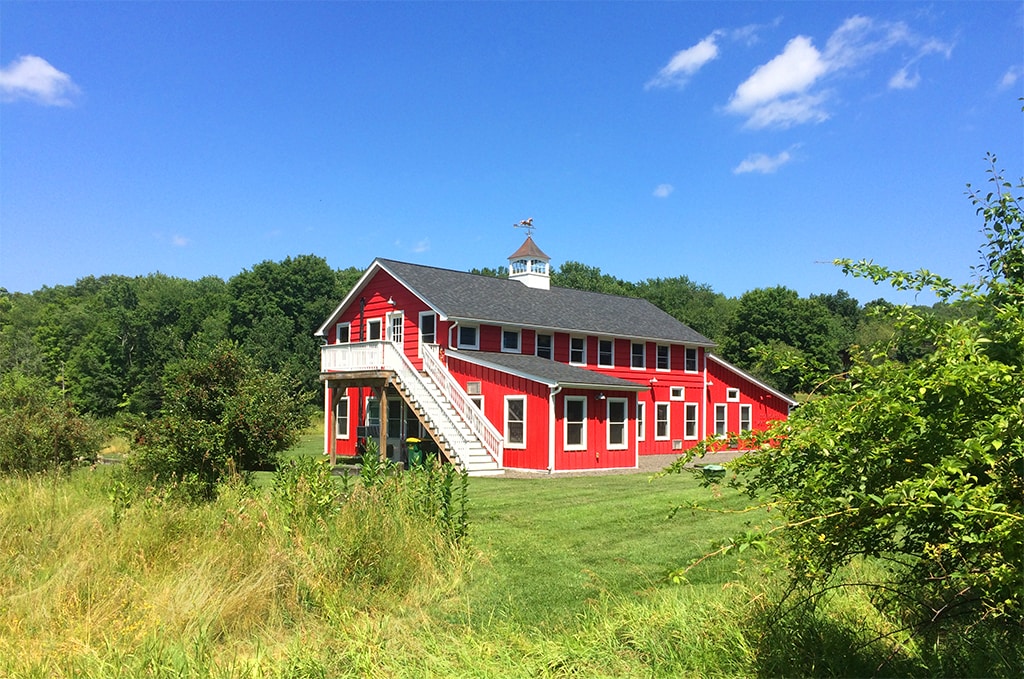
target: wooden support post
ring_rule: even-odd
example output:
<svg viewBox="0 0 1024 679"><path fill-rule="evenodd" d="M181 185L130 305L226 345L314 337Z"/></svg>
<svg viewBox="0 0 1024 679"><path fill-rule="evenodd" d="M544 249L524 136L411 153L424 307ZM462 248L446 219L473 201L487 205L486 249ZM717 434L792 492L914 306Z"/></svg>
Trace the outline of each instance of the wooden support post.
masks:
<svg viewBox="0 0 1024 679"><path fill-rule="evenodd" d="M336 427L337 419L336 415L338 404L337 400L338 396L338 389L335 387L330 387L330 382L327 383L326 391L329 395L329 406L327 409L325 427L328 449L328 455L332 469L336 465L337 459L337 436Z"/></svg>
<svg viewBox="0 0 1024 679"><path fill-rule="evenodd" d="M379 442L379 452L380 458L383 462L387 457L387 441L388 421L387 384L385 383L380 389L378 402L379 404L379 419L380 423Z"/></svg>

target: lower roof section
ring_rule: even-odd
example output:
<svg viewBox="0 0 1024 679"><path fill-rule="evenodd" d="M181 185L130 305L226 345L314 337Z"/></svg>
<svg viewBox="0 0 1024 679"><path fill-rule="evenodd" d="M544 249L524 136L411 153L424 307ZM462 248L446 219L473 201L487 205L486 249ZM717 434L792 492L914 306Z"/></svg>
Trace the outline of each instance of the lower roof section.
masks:
<svg viewBox="0 0 1024 679"><path fill-rule="evenodd" d="M644 391L650 388L649 384L638 383L552 360L531 355L490 352L449 350L446 355L474 364L498 370L553 387L574 388L612 389L626 391Z"/></svg>

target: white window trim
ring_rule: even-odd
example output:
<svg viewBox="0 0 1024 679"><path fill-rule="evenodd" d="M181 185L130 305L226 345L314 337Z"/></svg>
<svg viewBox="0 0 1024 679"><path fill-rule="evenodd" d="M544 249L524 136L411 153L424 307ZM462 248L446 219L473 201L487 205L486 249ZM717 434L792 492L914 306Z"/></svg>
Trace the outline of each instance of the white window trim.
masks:
<svg viewBox="0 0 1024 679"><path fill-rule="evenodd" d="M348 339L344 343L351 343L351 322L341 322L336 325L335 340L335 344L340 344L338 338L340 337L341 331L343 328L347 330L347 335Z"/></svg>
<svg viewBox="0 0 1024 679"><path fill-rule="evenodd" d="M629 428L628 405L628 398L606 398L606 439L608 450L624 450L628 449L629 443ZM624 419L619 423L614 422L611 418L611 408L613 403L622 403L622 411ZM614 445L611 440L611 432L613 424L621 424L623 442Z"/></svg>
<svg viewBox="0 0 1024 679"><path fill-rule="evenodd" d="M480 327L476 325L461 325L456 328L456 335L457 347L461 349L478 350L480 342ZM474 329L475 333L475 344L464 344L462 341L462 330Z"/></svg>
<svg viewBox="0 0 1024 679"><path fill-rule="evenodd" d="M684 347L684 372L691 373L695 373L699 372L699 351L697 347ZM694 360L693 369L688 368L689 362L687 358L687 354L692 351L693 352Z"/></svg>
<svg viewBox="0 0 1024 679"><path fill-rule="evenodd" d="M659 441L666 441L671 439L671 406L669 402L655 402L654 406L654 440ZM658 414L659 406L664 406L666 415L665 422L666 426L664 435L658 435Z"/></svg>
<svg viewBox="0 0 1024 679"><path fill-rule="evenodd" d="M671 345L656 345L655 360L655 365L656 371L663 372L671 372ZM658 366L658 362L659 358L658 354L661 349L665 349L668 353L667 359L667 367L662 368Z"/></svg>
<svg viewBox="0 0 1024 679"><path fill-rule="evenodd" d="M637 424L636 435L637 441L645 441L646 437L645 433L646 425L646 402L637 400L636 417Z"/></svg>
<svg viewBox="0 0 1024 679"><path fill-rule="evenodd" d="M334 406L335 430L335 435L336 439L341 439L346 440L350 438L351 418L351 402L347 396L338 396ZM345 427L343 432L338 425L338 408L343 401L345 404Z"/></svg>
<svg viewBox="0 0 1024 679"><path fill-rule="evenodd" d="M739 414L738 429L741 434L752 430L752 404L741 404L739 407ZM744 429L744 419L746 419L746 429ZM746 413L746 418L744 418L744 413Z"/></svg>
<svg viewBox="0 0 1024 679"><path fill-rule="evenodd" d="M384 326L383 319L379 318L372 318L367 320L366 318L365 333L362 339L369 341L377 341L384 338ZM370 328L375 324L378 328L378 340L373 340L369 339L371 335Z"/></svg>
<svg viewBox="0 0 1024 679"><path fill-rule="evenodd" d="M516 328L508 329L510 328L501 328L501 353L521 353L522 341L522 333L520 329ZM516 338L516 346L513 348L506 347L505 342L505 333L514 334Z"/></svg>
<svg viewBox="0 0 1024 679"><path fill-rule="evenodd" d="M570 336L569 343L569 351L570 365L587 365L587 338L579 336ZM582 362L576 362L572 361L572 351L573 353L572 344L573 340L578 340L582 341Z"/></svg>
<svg viewBox="0 0 1024 679"><path fill-rule="evenodd" d="M564 400L563 429L563 449L567 451L575 451L586 450L587 446L587 431L588 399L584 396L566 396ZM582 403L581 439L580 444L568 444L568 432L570 422L568 418L568 405L569 401Z"/></svg>
<svg viewBox="0 0 1024 679"><path fill-rule="evenodd" d="M597 357L597 363L598 367L609 368L615 367L615 345L616 343L614 339L602 338L598 338ZM611 346L611 363L601 363L602 357L601 346L602 342L609 342Z"/></svg>
<svg viewBox="0 0 1024 679"><path fill-rule="evenodd" d="M695 403L686 403L684 406L684 439L689 440L697 440L699 437L699 404ZM693 432L688 434L688 426L692 420L693 426ZM693 419L689 417L692 409Z"/></svg>
<svg viewBox="0 0 1024 679"><path fill-rule="evenodd" d="M726 403L715 403L713 411L714 418L713 423L713 430L716 437L723 438L728 435L728 408ZM720 421L718 416L720 409L724 416ZM722 421L722 427L723 431L719 433L719 422Z"/></svg>
<svg viewBox="0 0 1024 679"><path fill-rule="evenodd" d="M739 402L740 398L740 388L726 388L726 402Z"/></svg>
<svg viewBox="0 0 1024 679"><path fill-rule="evenodd" d="M511 395L504 396L504 411L503 415L504 423L504 447L507 449L525 449L528 438L527 433L527 400L525 396ZM509 426L508 409L509 402L515 400L522 401L522 426L523 430L521 442L513 442L509 440L508 435Z"/></svg>
<svg viewBox="0 0 1024 679"><path fill-rule="evenodd" d="M535 333L534 348L534 354L539 357L546 358L552 360L554 359L554 335L549 333ZM540 344L539 339L541 336L545 336L549 338L548 350L550 355L547 357L540 356Z"/></svg>
<svg viewBox="0 0 1024 679"><path fill-rule="evenodd" d="M685 386L671 386L670 389L670 400L675 401L681 401L685 400Z"/></svg>
<svg viewBox="0 0 1024 679"><path fill-rule="evenodd" d="M633 370L646 370L646 358L647 342L630 342L630 368ZM638 344L642 347L640 356L641 358L641 365L637 366L633 363L634 355L634 349Z"/></svg>
<svg viewBox="0 0 1024 679"><path fill-rule="evenodd" d="M421 357L423 354L423 348L425 344L437 344L438 332L438 327L437 314L433 311L421 311L418 316L417 331L417 336L420 355ZM423 334L423 322L425 317L433 317L434 321L433 342L425 342Z"/></svg>

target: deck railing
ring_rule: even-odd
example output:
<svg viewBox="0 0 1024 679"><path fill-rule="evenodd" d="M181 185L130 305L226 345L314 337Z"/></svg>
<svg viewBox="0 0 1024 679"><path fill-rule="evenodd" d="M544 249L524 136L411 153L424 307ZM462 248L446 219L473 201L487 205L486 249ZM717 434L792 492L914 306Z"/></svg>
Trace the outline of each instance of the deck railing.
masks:
<svg viewBox="0 0 1024 679"><path fill-rule="evenodd" d="M440 359L438 345L430 344L421 347L424 369L445 397L476 435L486 450L499 466L503 466L503 437L472 402L468 395L451 375Z"/></svg>
<svg viewBox="0 0 1024 679"><path fill-rule="evenodd" d="M424 369L444 397L474 433L490 456L501 467L503 456L503 437L470 400L468 395L451 375L440 359L437 345L425 345L421 347ZM404 353L384 340L352 343L322 345L321 350L321 372L349 372L383 370L392 370L405 375L407 379L421 379Z"/></svg>

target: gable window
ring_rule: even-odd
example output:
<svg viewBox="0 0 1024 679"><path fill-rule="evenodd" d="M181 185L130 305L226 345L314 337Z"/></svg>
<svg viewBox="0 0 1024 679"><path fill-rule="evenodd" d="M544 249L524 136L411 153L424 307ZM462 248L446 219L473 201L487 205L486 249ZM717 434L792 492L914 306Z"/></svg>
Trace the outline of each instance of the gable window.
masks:
<svg viewBox="0 0 1024 679"><path fill-rule="evenodd" d="M740 398L740 390L737 388L728 388L726 391L726 400L729 402L738 402Z"/></svg>
<svg viewBox="0 0 1024 679"><path fill-rule="evenodd" d="M644 342L633 342L631 345L631 368L636 369L644 369L646 366L645 352L646 346Z"/></svg>
<svg viewBox="0 0 1024 679"><path fill-rule="evenodd" d="M698 352L696 347L685 347L685 357L684 370L687 372L698 372Z"/></svg>
<svg viewBox="0 0 1024 679"><path fill-rule="evenodd" d="M606 400L607 406L607 444L609 449L626 449L628 444L626 439L627 415L628 400L624 398L609 398Z"/></svg>
<svg viewBox="0 0 1024 679"><path fill-rule="evenodd" d="M636 411L636 421L637 429L636 436L638 441L645 441L645 435L646 405L643 401L638 401Z"/></svg>
<svg viewBox="0 0 1024 679"><path fill-rule="evenodd" d="M505 396L505 446L509 448L516 448L521 449L526 447L526 439L525 435L526 425L526 396Z"/></svg>
<svg viewBox="0 0 1024 679"><path fill-rule="evenodd" d="M436 314L433 312L421 312L419 316L419 341L421 346L425 344L436 344Z"/></svg>
<svg viewBox="0 0 1024 679"><path fill-rule="evenodd" d="M614 340L600 339L598 345L598 365L602 367L614 367Z"/></svg>
<svg viewBox="0 0 1024 679"><path fill-rule="evenodd" d="M366 323L366 340L371 341L378 341L382 339L382 321L379 319L369 319Z"/></svg>
<svg viewBox="0 0 1024 679"><path fill-rule="evenodd" d="M552 359L553 355L552 342L552 335L548 334L538 334L536 336L536 355L541 358Z"/></svg>
<svg viewBox="0 0 1024 679"><path fill-rule="evenodd" d="M670 403L659 402L655 404L655 440L668 440L670 437Z"/></svg>
<svg viewBox="0 0 1024 679"><path fill-rule="evenodd" d="M582 450L586 448L586 416L587 398L580 396L566 396L565 401L564 434L564 450Z"/></svg>
<svg viewBox="0 0 1024 679"><path fill-rule="evenodd" d="M685 396L685 387L681 386L674 386L670 388L670 400L684 400Z"/></svg>
<svg viewBox="0 0 1024 679"><path fill-rule="evenodd" d="M503 329L502 334L502 352L511 353L520 353L521 347L521 334L519 330L511 329Z"/></svg>
<svg viewBox="0 0 1024 679"><path fill-rule="evenodd" d="M752 406L749 404L741 404L739 407L739 432L742 433L749 432L752 427Z"/></svg>
<svg viewBox="0 0 1024 679"><path fill-rule="evenodd" d="M684 433L684 438L690 440L696 440L698 437L698 404L694 403L689 403L684 405L684 418L685 422Z"/></svg>
<svg viewBox="0 0 1024 679"><path fill-rule="evenodd" d="M657 345L656 365L656 369L660 371L666 371L670 370L670 346L666 345Z"/></svg>
<svg viewBox="0 0 1024 679"><path fill-rule="evenodd" d="M479 349L479 330L477 326L459 326L458 331L458 348L465 349Z"/></svg>
<svg viewBox="0 0 1024 679"><path fill-rule="evenodd" d="M339 344L348 343L350 342L350 323L338 323L336 329L335 343Z"/></svg>
<svg viewBox="0 0 1024 679"><path fill-rule="evenodd" d="M723 437L727 435L727 404L715 404L714 409L714 419L715 435L719 437Z"/></svg>
<svg viewBox="0 0 1024 679"><path fill-rule="evenodd" d="M581 365L586 365L586 338L582 337L570 337L570 364Z"/></svg>
<svg viewBox="0 0 1024 679"><path fill-rule="evenodd" d="M349 401L347 396L338 396L335 408L335 436L339 439L349 439Z"/></svg>

